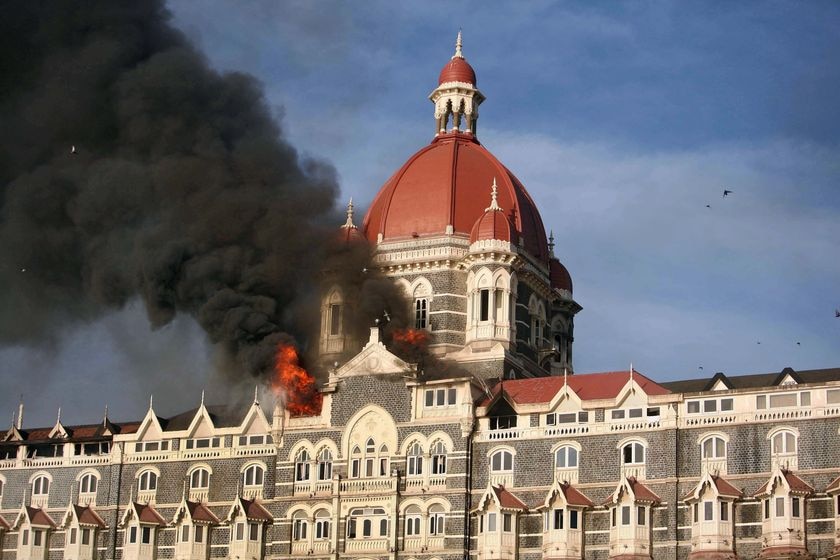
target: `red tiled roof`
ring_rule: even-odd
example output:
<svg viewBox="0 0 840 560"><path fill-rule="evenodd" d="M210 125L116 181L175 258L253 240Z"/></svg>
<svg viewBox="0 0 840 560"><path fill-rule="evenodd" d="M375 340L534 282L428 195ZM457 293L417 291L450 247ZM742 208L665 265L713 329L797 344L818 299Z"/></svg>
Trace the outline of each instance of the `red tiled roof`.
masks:
<svg viewBox="0 0 840 560"><path fill-rule="evenodd" d="M814 490L811 486L796 475L790 471L781 471L790 488L790 492L794 494L805 495L813 494ZM767 482L763 484L754 492L753 496L756 497L769 494L772 490L776 477L774 474Z"/></svg>
<svg viewBox="0 0 840 560"><path fill-rule="evenodd" d="M0 529L7 531L8 531L12 528L11 527L7 521L1 516L0 517Z"/></svg>
<svg viewBox="0 0 840 560"><path fill-rule="evenodd" d="M501 508L519 510L527 510L527 506L517 497L512 493L506 490L504 486L493 486L492 490L495 494Z"/></svg>
<svg viewBox="0 0 840 560"><path fill-rule="evenodd" d="M31 525L48 526L52 528L56 528L56 524L53 520L43 509L26 506L26 511L27 517Z"/></svg>
<svg viewBox="0 0 840 560"><path fill-rule="evenodd" d="M260 503L255 500L248 500L240 497L240 502L243 510L248 520L266 521L269 522L273 521L273 517Z"/></svg>
<svg viewBox="0 0 840 560"><path fill-rule="evenodd" d="M826 489L826 493L835 493L840 492L840 475L838 477L831 481Z"/></svg>
<svg viewBox="0 0 840 560"><path fill-rule="evenodd" d="M727 497L739 498L743 496L743 492L735 487L723 478L719 476L713 476L711 477L715 484L719 495Z"/></svg>
<svg viewBox="0 0 840 560"><path fill-rule="evenodd" d="M102 439L106 439L111 437L105 433L106 426L101 423L96 424L73 426L63 426L67 433L71 441L79 440ZM45 427L29 429L21 429L19 431L25 441L31 442L55 440L64 438L50 438L50 434L55 426L51 427ZM142 422L130 422L118 424L108 421L107 426L113 433L128 434L135 433ZM11 429L5 433L5 437L7 437Z"/></svg>
<svg viewBox="0 0 840 560"><path fill-rule="evenodd" d="M567 505L590 507L594 504L591 500L569 483L564 483L559 486L564 495Z"/></svg>
<svg viewBox="0 0 840 560"><path fill-rule="evenodd" d="M142 504L134 502L134 507L137 513L138 519L141 523L146 523L155 524L161 526L166 526L166 521L154 508L154 507L148 504Z"/></svg>
<svg viewBox="0 0 840 560"><path fill-rule="evenodd" d="M194 522L213 524L218 524L219 520L217 516L202 503L187 501L186 503L193 521Z"/></svg>
<svg viewBox="0 0 840 560"><path fill-rule="evenodd" d="M494 396L503 389L506 396L516 404L532 404L550 402L564 385L564 378L557 376L523 379L505 381L496 385L492 391ZM630 379L630 370L624 371L569 375L568 380L570 389L574 391L581 400L591 400L615 398ZM647 395L663 395L671 392L634 370L633 377L635 381ZM490 399L485 399L480 406L486 406L490 403Z"/></svg>
<svg viewBox="0 0 840 560"><path fill-rule="evenodd" d="M640 482L634 477L628 477L626 480L631 489L636 502L645 502L653 504L661 502L660 498L644 484ZM612 492L603 503L604 506L612 503L616 492Z"/></svg>
<svg viewBox="0 0 840 560"><path fill-rule="evenodd" d="M89 506L82 506L73 504L76 516L80 525L94 526L100 528L106 528L106 524L98 514Z"/></svg>

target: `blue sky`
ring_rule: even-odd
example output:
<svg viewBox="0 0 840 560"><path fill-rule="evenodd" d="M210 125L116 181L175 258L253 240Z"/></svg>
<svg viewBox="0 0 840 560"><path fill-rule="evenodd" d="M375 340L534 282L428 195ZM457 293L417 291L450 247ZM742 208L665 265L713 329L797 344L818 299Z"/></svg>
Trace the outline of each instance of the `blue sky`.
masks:
<svg viewBox="0 0 840 560"><path fill-rule="evenodd" d="M840 366L840 320L833 316L840 303L840 44L840 4L827 2L590 3L586 2L374 2L172 0L173 22L199 46L215 69L251 73L261 81L285 133L304 155L330 161L340 175L342 195L365 206L392 172L432 137L434 123L428 93L435 87L438 71L451 56L458 27L464 28L464 52L486 97L478 124L479 139L521 179L540 207L546 227L556 233L556 253L573 275L576 299L584 308L576 320L575 365L578 373L626 368L630 362L657 381L724 373L741 374ZM156 333L149 331L138 305L71 333L50 353L0 348L0 373L34 368L54 370L54 381L46 388L22 387L42 398L27 399L33 421L50 422L58 405L74 410L68 421L94 420L108 399L116 418L141 416L153 387L175 374L183 379L183 394L155 396L165 413L197 401L215 361L199 329L184 318ZM17 396L0 396L0 410L12 411ZM735 191L725 201L723 188Z"/></svg>

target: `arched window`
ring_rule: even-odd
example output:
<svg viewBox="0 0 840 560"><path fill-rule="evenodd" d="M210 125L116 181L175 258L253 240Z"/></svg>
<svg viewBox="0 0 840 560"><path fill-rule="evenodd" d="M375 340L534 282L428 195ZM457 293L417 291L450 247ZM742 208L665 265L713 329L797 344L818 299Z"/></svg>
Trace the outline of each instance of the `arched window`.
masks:
<svg viewBox="0 0 840 560"><path fill-rule="evenodd" d="M202 468L197 469L193 470L190 476L190 489L194 490L201 489L207 489L209 486L209 470Z"/></svg>
<svg viewBox="0 0 840 560"><path fill-rule="evenodd" d="M429 535L434 536L443 535L445 532L445 512L443 506L439 504L433 504L429 510Z"/></svg>
<svg viewBox="0 0 840 560"><path fill-rule="evenodd" d="M295 460L295 481L308 481L310 476L310 457L308 452L305 448L299 451Z"/></svg>
<svg viewBox="0 0 840 560"><path fill-rule="evenodd" d="M91 473L87 473L82 476L79 480L79 494L92 494L96 493L97 487L97 479L95 475Z"/></svg>
<svg viewBox="0 0 840 560"><path fill-rule="evenodd" d="M139 491L152 491L156 490L158 477L154 471L148 470L143 472L139 475L138 482L138 487Z"/></svg>
<svg viewBox="0 0 840 560"><path fill-rule="evenodd" d="M407 456L407 476L418 476L422 475L423 469L423 452L419 442L415 442L409 446Z"/></svg>
<svg viewBox="0 0 840 560"><path fill-rule="evenodd" d="M295 541L304 541L307 539L308 521L305 512L299 510L293 514L292 533L292 539Z"/></svg>
<svg viewBox="0 0 840 560"><path fill-rule="evenodd" d="M388 476L389 472L389 462L390 454L389 450L387 446L383 444L379 450L379 476Z"/></svg>
<svg viewBox="0 0 840 560"><path fill-rule="evenodd" d="M351 478L359 478L361 474L360 470L361 460L361 451L358 446L354 446L351 451L351 472L350 474Z"/></svg>
<svg viewBox="0 0 840 560"><path fill-rule="evenodd" d="M243 486L249 487L262 486L264 482L264 468L260 465L249 465L243 473Z"/></svg>
<svg viewBox="0 0 840 560"><path fill-rule="evenodd" d="M375 451L376 453L376 445L373 438L369 438L366 443L365 450L365 477L373 477L375 472L376 458Z"/></svg>
<svg viewBox="0 0 840 560"><path fill-rule="evenodd" d="M414 311L415 315L415 328L420 329L426 329L428 326L428 298L423 297L415 299Z"/></svg>
<svg viewBox="0 0 840 560"><path fill-rule="evenodd" d="M46 476L42 475L35 478L32 482L32 496L46 496L49 492L50 481Z"/></svg>
<svg viewBox="0 0 840 560"><path fill-rule="evenodd" d="M441 475L446 474L447 449L442 441L439 440L433 444L431 448L432 474L435 475Z"/></svg>
<svg viewBox="0 0 840 560"><path fill-rule="evenodd" d="M640 442L629 442L622 447L622 464L628 464L639 465L645 463L645 448Z"/></svg>
<svg viewBox="0 0 840 560"><path fill-rule="evenodd" d="M418 505L413 505L406 509L405 518L405 533L406 537L417 537L421 535L421 511Z"/></svg>
<svg viewBox="0 0 840 560"><path fill-rule="evenodd" d="M315 538L319 540L328 540L331 536L330 513L325 509L320 509L315 514Z"/></svg>
<svg viewBox="0 0 840 560"><path fill-rule="evenodd" d="M702 450L702 459L721 459L726 457L726 443L723 438L716 436L712 436L703 440L701 448Z"/></svg>
<svg viewBox="0 0 840 560"><path fill-rule="evenodd" d="M490 468L491 472L513 472L513 456L511 452L506 450L499 450L490 457Z"/></svg>
<svg viewBox="0 0 840 560"><path fill-rule="evenodd" d="M319 481L331 480L332 476L332 456L331 452L328 448L324 448L319 452L317 459L317 476Z"/></svg>
<svg viewBox="0 0 840 560"><path fill-rule="evenodd" d="M578 450L571 446L562 446L555 451L555 468L574 468L578 467Z"/></svg>
<svg viewBox="0 0 840 560"><path fill-rule="evenodd" d="M329 336L340 336L343 331L342 325L343 317L342 307L343 299L340 291L336 289L329 295L326 306L326 331Z"/></svg>

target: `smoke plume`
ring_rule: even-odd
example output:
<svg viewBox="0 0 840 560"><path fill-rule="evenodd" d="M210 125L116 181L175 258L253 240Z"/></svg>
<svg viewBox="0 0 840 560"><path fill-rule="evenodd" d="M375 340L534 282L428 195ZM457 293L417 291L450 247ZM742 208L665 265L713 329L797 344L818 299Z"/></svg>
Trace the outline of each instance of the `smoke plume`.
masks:
<svg viewBox="0 0 840 560"><path fill-rule="evenodd" d="M258 374L271 370L278 341L304 334L296 306L311 299L311 287L324 261L319 249L335 229L336 176L329 164L305 159L283 138L255 79L244 74L215 72L179 31L174 30L161 0L134 2L46 2L26 0L6 2L0 22L0 229L0 344L40 344L74 323L93 320L139 296L154 328L167 324L178 314L190 314L242 372Z"/></svg>

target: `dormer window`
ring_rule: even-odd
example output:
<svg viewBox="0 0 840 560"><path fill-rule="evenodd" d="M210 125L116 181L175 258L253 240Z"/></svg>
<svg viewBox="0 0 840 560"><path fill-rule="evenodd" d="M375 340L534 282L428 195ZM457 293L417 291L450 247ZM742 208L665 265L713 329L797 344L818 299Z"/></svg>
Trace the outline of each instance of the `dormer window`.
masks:
<svg viewBox="0 0 840 560"><path fill-rule="evenodd" d="M270 435L266 435L260 434L261 435L240 436L238 440L239 446L247 446L264 445L273 443L272 439Z"/></svg>
<svg viewBox="0 0 840 560"><path fill-rule="evenodd" d="M589 417L587 411L581 411L576 413L573 412L569 413L550 413L545 416L545 420L546 426L552 426L566 424L572 424L579 423L583 424L588 422Z"/></svg>
<svg viewBox="0 0 840 560"><path fill-rule="evenodd" d="M157 441L135 442L135 452L167 451L169 448L169 440L164 440L162 441Z"/></svg>
<svg viewBox="0 0 840 560"><path fill-rule="evenodd" d="M187 439L185 442L185 448L189 450L194 449L200 449L217 448L222 446L222 438L218 437L210 437L206 438L197 438Z"/></svg>
<svg viewBox="0 0 840 560"><path fill-rule="evenodd" d="M457 403L457 390L453 386L448 388L426 389L425 392L425 407L442 407L456 405Z"/></svg>
<svg viewBox="0 0 840 560"><path fill-rule="evenodd" d="M110 442L78 443L74 445L74 456L91 456L108 455L110 452Z"/></svg>

